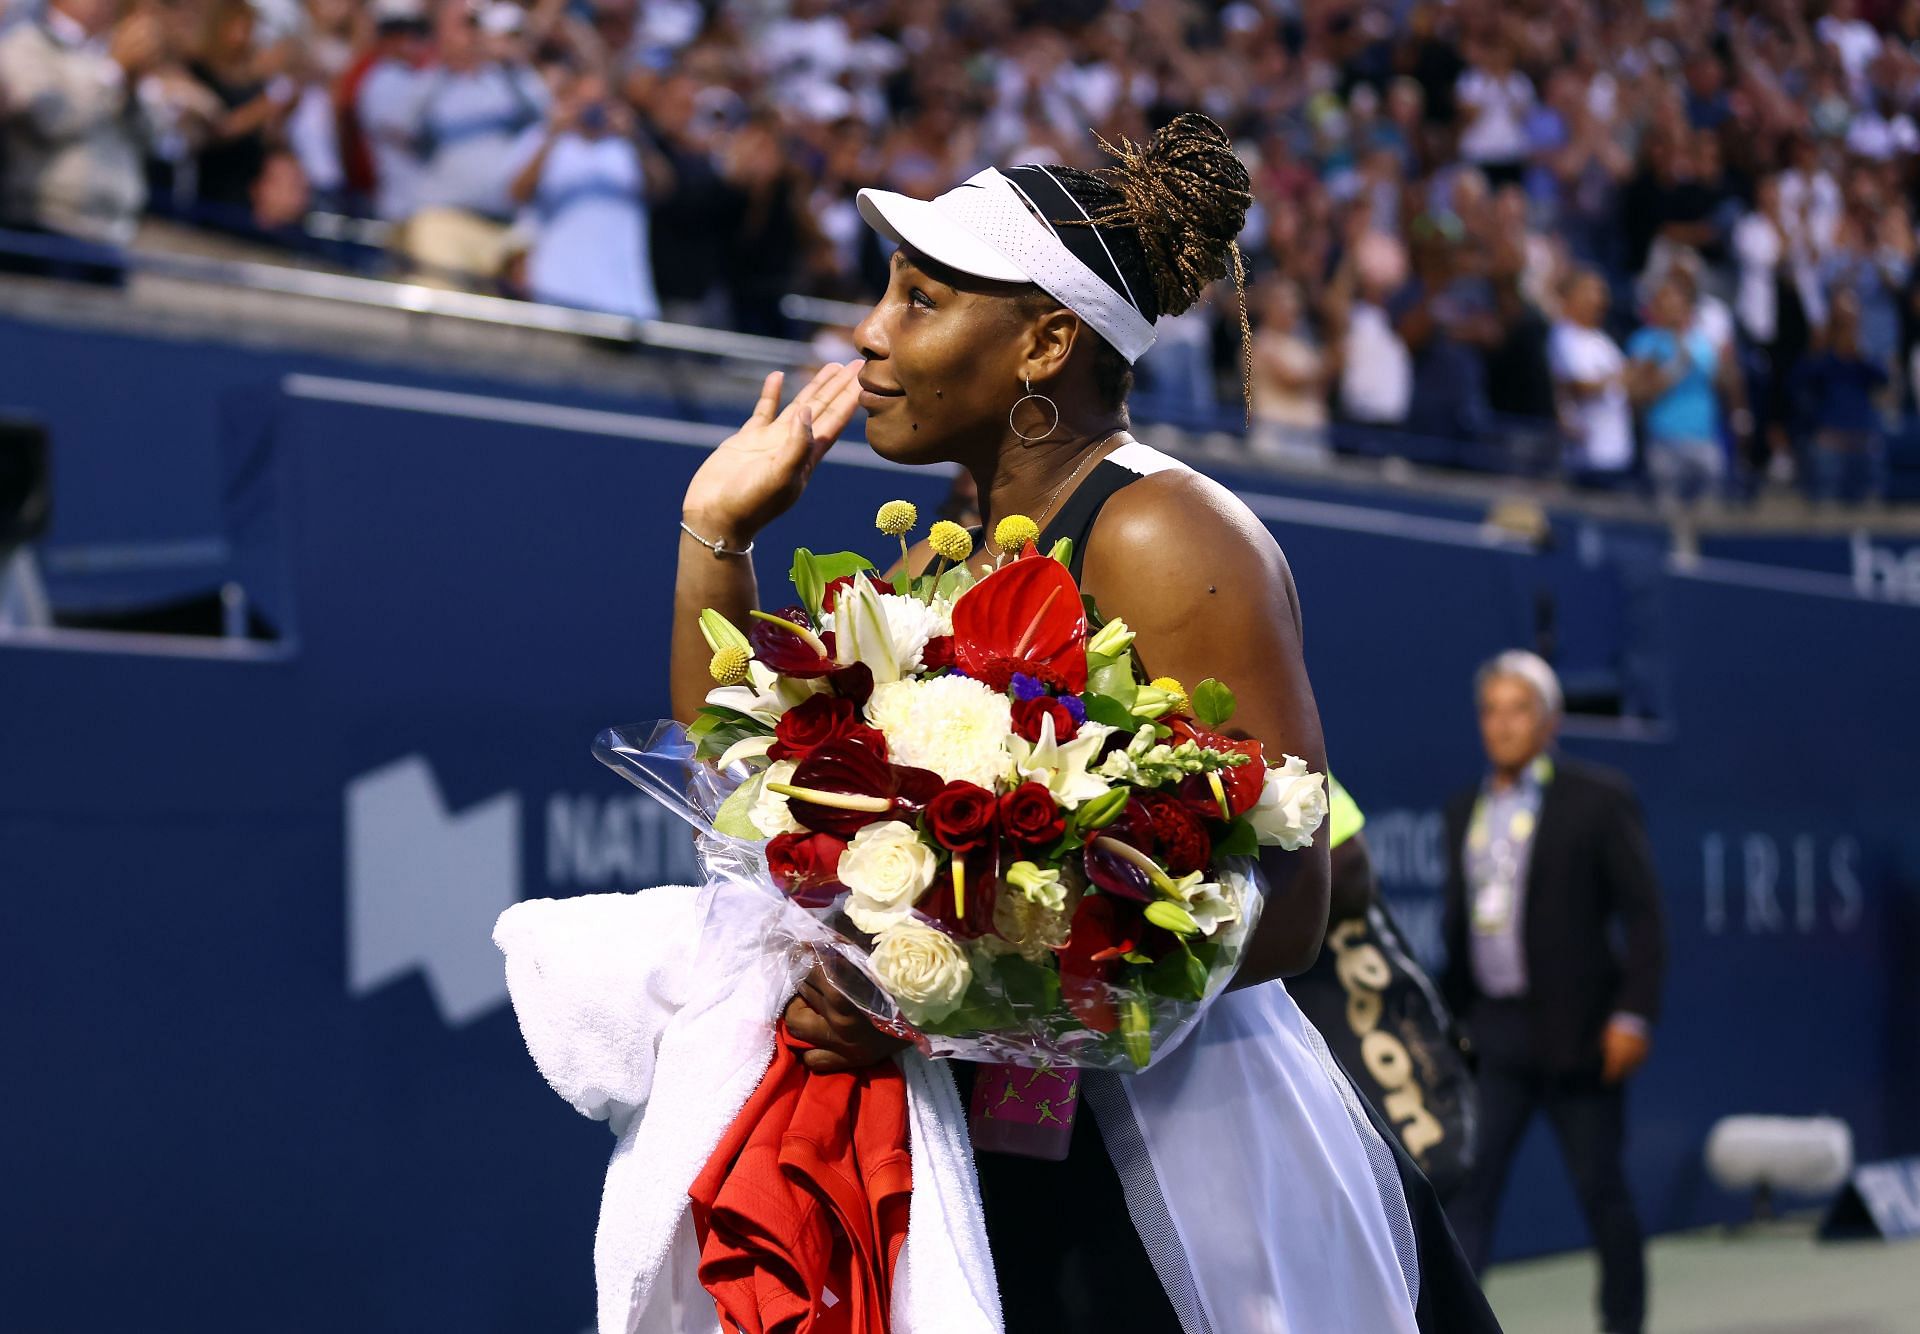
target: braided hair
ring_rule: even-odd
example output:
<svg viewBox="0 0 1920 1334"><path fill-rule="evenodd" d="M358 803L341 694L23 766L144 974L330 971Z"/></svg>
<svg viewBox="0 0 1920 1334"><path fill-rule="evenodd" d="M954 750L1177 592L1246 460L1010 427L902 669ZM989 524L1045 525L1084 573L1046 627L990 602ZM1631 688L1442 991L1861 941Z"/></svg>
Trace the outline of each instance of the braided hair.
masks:
<svg viewBox="0 0 1920 1334"><path fill-rule="evenodd" d="M1222 126L1203 114L1186 111L1153 134L1144 146L1123 138L1117 147L1096 136L1101 148L1115 159L1114 164L1090 171L1062 166L1051 171L1087 213L1087 218L1056 219L1057 226L1097 226L1148 320L1182 313L1194 307L1210 284L1231 274L1239 297L1239 318L1243 344L1243 386L1249 409L1252 344L1245 293L1245 266L1236 240L1252 202L1250 177ZM1131 389L1132 367L1103 340L1095 367L1098 392L1116 407Z"/></svg>

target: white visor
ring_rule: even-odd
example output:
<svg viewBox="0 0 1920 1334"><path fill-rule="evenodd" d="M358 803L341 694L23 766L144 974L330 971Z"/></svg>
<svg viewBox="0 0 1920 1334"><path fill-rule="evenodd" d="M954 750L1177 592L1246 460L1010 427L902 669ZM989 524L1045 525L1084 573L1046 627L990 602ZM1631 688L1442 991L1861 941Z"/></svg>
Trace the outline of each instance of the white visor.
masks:
<svg viewBox="0 0 1920 1334"><path fill-rule="evenodd" d="M1077 257L1016 185L996 169L989 168L929 202L889 191L862 189L858 195L858 208L870 226L897 244L908 246L942 265L984 280L1036 284L1088 323L1131 364L1147 351L1155 339L1154 326L1138 308Z"/></svg>

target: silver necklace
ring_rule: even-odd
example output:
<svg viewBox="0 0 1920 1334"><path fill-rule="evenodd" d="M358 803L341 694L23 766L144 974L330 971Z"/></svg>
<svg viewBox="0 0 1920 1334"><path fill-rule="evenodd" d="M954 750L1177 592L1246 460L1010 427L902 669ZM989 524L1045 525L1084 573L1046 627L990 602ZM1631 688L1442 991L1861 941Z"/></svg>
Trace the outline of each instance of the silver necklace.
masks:
<svg viewBox="0 0 1920 1334"><path fill-rule="evenodd" d="M1096 456L1099 450L1120 434L1124 433L1127 428L1118 428L1100 441L1088 452L1088 456L1059 484L1046 497L1043 502L1044 518L1036 520L1036 526L1042 533L1053 516L1052 508L1055 501L1069 484L1079 477L1089 463L1097 461Z"/></svg>

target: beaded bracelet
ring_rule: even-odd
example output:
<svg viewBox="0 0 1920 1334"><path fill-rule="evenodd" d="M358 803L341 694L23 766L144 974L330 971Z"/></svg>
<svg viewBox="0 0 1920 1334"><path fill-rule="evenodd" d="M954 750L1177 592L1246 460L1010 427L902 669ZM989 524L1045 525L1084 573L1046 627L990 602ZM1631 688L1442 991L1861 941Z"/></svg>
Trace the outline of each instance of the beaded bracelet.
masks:
<svg viewBox="0 0 1920 1334"><path fill-rule="evenodd" d="M727 556L740 557L749 557L755 548L751 539L744 550L734 550L725 547L722 541L711 541L701 536L682 521L679 528L699 544L711 551L716 559Z"/></svg>

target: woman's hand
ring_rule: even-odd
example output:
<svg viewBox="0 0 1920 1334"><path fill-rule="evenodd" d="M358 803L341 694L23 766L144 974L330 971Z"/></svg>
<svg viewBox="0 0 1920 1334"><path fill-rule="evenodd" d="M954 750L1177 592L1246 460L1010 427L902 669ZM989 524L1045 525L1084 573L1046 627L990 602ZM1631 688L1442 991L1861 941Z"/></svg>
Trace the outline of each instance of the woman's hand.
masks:
<svg viewBox="0 0 1920 1334"><path fill-rule="evenodd" d="M683 519L704 537L739 549L799 499L815 466L848 423L858 405L858 375L865 362L857 359L844 364L828 362L784 410L779 409L783 372L768 375L754 411L742 428L709 455L688 486L683 503Z"/></svg>
<svg viewBox="0 0 1920 1334"><path fill-rule="evenodd" d="M803 1063L811 1070L822 1073L837 1073L866 1068L879 1063L912 1044L879 1031L868 1017L834 987L816 963L800 984L799 992L786 1008L784 1018L790 1034L815 1048L802 1054Z"/></svg>

